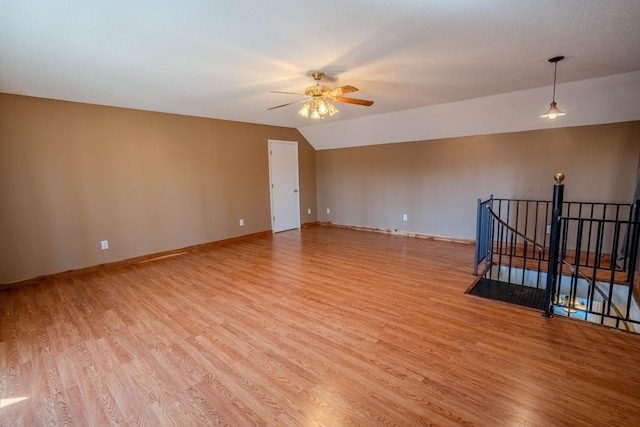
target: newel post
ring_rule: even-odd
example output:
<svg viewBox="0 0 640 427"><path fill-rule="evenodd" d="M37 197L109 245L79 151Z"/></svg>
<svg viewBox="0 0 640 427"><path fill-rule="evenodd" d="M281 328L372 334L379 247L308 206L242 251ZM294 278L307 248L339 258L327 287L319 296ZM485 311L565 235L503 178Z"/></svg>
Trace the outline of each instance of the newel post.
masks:
<svg viewBox="0 0 640 427"><path fill-rule="evenodd" d="M552 217L550 235L550 240L547 275L545 299L545 304L544 317L552 317L553 307L553 297L555 293L557 280L560 230L560 223L559 219L562 213L563 195L564 186L562 183L565 177L563 173L557 173L554 177L555 180L552 209Z"/></svg>

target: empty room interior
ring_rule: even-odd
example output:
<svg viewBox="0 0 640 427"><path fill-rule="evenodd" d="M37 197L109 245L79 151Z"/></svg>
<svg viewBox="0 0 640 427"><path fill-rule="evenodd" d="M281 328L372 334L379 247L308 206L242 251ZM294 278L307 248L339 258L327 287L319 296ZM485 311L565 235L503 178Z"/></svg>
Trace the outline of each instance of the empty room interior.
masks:
<svg viewBox="0 0 640 427"><path fill-rule="evenodd" d="M640 426L640 220L640 3L636 0L408 1L255 2L101 1L0 2L0 426L196 426L392 426Z"/></svg>

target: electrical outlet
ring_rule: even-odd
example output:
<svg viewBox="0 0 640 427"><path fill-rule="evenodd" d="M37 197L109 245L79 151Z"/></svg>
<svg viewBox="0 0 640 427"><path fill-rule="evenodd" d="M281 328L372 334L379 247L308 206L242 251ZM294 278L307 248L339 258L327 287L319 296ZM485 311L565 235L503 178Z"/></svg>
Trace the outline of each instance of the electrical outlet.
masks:
<svg viewBox="0 0 640 427"><path fill-rule="evenodd" d="M407 214L403 214L402 216L402 220L404 221L408 221L408 216Z"/></svg>
<svg viewBox="0 0 640 427"><path fill-rule="evenodd" d="M101 249L104 250L108 249L109 247L108 240L102 240L101 243Z"/></svg>
<svg viewBox="0 0 640 427"><path fill-rule="evenodd" d="M327 211L327 214L330 214L330 210L328 207L326 211Z"/></svg>
<svg viewBox="0 0 640 427"><path fill-rule="evenodd" d="M546 233L549 234L551 233L551 225L547 225L546 228Z"/></svg>
<svg viewBox="0 0 640 427"><path fill-rule="evenodd" d="M244 226L244 219L239 219L239 224L240 226Z"/></svg>
<svg viewBox="0 0 640 427"><path fill-rule="evenodd" d="M308 208L307 213L309 214L313 213L312 212L311 208Z"/></svg>

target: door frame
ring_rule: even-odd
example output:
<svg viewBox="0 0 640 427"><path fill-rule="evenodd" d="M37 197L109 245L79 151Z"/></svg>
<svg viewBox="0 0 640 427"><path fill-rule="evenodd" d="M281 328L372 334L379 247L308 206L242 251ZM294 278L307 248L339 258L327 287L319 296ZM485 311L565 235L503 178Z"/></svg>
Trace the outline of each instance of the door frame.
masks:
<svg viewBox="0 0 640 427"><path fill-rule="evenodd" d="M272 155L272 144L287 144L293 146L295 149L295 189L297 189L296 194L296 227L297 229L301 228L300 208L299 173L298 142L299 141L274 140L269 138L268 143L269 174L270 205L271 223L272 233L276 233L274 225L274 197L273 178ZM278 230L282 232L287 230Z"/></svg>

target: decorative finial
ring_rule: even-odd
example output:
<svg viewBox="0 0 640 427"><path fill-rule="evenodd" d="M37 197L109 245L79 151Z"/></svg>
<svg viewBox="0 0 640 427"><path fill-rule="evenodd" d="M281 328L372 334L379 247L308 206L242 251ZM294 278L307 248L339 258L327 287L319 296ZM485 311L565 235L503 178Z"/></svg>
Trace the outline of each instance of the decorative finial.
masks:
<svg viewBox="0 0 640 427"><path fill-rule="evenodd" d="M554 177L555 180L558 185L561 184L565 177L566 176L562 173L556 173Z"/></svg>

